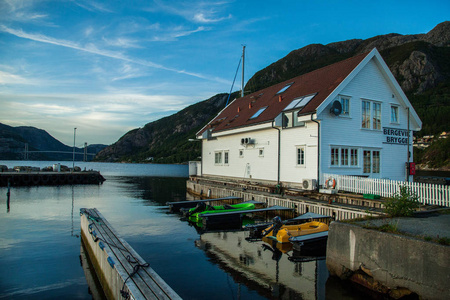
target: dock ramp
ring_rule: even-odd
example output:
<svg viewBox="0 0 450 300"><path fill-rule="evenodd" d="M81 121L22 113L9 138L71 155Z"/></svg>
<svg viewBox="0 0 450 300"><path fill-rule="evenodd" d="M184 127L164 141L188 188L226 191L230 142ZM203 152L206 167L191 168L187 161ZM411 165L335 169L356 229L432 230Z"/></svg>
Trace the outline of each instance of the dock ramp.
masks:
<svg viewBox="0 0 450 300"><path fill-rule="evenodd" d="M97 209L80 208L81 222L81 233L83 241L106 296L109 299L182 299L140 256L125 240L121 238L105 218L100 213Z"/></svg>

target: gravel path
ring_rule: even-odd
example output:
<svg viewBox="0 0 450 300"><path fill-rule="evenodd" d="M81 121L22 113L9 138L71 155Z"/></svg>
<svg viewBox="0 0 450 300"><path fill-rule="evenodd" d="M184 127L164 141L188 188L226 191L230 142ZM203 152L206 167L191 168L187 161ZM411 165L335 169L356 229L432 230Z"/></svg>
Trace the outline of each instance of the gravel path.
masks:
<svg viewBox="0 0 450 300"><path fill-rule="evenodd" d="M434 214L425 217L380 219L359 222L359 224L367 224L373 226L380 226L387 223L397 224L398 231L414 235L437 237L437 236L450 238L450 214Z"/></svg>

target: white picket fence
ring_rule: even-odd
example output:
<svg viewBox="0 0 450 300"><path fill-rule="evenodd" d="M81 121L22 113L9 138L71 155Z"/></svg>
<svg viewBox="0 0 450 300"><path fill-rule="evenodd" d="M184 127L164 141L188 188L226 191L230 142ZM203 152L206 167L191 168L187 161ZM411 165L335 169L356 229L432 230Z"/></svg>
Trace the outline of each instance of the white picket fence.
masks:
<svg viewBox="0 0 450 300"><path fill-rule="evenodd" d="M332 174L323 174L321 183L324 187L327 179L332 178L336 180L336 189L338 190L362 194L372 194L379 195L383 197L391 197L398 192L401 186L407 186L410 191L419 197L419 200L422 204L435 205L450 207L450 186L424 183L400 181L385 179L378 179Z"/></svg>

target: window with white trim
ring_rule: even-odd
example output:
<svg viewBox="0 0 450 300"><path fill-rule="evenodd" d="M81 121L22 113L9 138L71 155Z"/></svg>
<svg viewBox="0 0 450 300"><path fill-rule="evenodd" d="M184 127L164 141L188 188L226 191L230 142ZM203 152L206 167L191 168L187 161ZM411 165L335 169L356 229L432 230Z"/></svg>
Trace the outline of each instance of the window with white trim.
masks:
<svg viewBox="0 0 450 300"><path fill-rule="evenodd" d="M380 151L372 151L372 173L380 173Z"/></svg>
<svg viewBox="0 0 450 300"><path fill-rule="evenodd" d="M399 122L399 107L394 105L391 105L391 123L393 123L398 124Z"/></svg>
<svg viewBox="0 0 450 300"><path fill-rule="evenodd" d="M375 102L373 104L373 129L377 130L381 130L381 103Z"/></svg>
<svg viewBox="0 0 450 300"><path fill-rule="evenodd" d="M224 164L227 165L229 164L229 151L224 151Z"/></svg>
<svg viewBox="0 0 450 300"><path fill-rule="evenodd" d="M297 166L305 166L305 146L297 146L296 150L296 154L297 158L296 163Z"/></svg>
<svg viewBox="0 0 450 300"><path fill-rule="evenodd" d="M338 166L339 164L339 148L331 148L331 165L334 166Z"/></svg>
<svg viewBox="0 0 450 300"><path fill-rule="evenodd" d="M373 151L369 150L364 150L363 153L363 173L368 174L372 173L376 174L380 173L380 151L376 150Z"/></svg>
<svg viewBox="0 0 450 300"><path fill-rule="evenodd" d="M350 99L349 97L345 97L341 96L340 99L341 104L342 108L341 116L346 116L346 117L350 116Z"/></svg>
<svg viewBox="0 0 450 300"><path fill-rule="evenodd" d="M331 150L331 156L330 165L336 167L358 167L358 150L357 148L347 147L332 147Z"/></svg>
<svg viewBox="0 0 450 300"><path fill-rule="evenodd" d="M349 164L349 149L347 148L341 148L341 166L348 166Z"/></svg>
<svg viewBox="0 0 450 300"><path fill-rule="evenodd" d="M216 151L215 154L215 164L217 165L222 164L222 151Z"/></svg>
<svg viewBox="0 0 450 300"><path fill-rule="evenodd" d="M370 127L370 117L371 113L370 108L370 101L362 101L362 128L366 128L369 129Z"/></svg>
<svg viewBox="0 0 450 300"><path fill-rule="evenodd" d="M358 149L354 148L352 148L351 150L350 148L350 152L351 162L350 160L351 166L358 166Z"/></svg>
<svg viewBox="0 0 450 300"><path fill-rule="evenodd" d="M381 130L381 103L379 102L372 101L366 100L362 100L361 113L362 111L362 119L361 128L367 129L380 130Z"/></svg>

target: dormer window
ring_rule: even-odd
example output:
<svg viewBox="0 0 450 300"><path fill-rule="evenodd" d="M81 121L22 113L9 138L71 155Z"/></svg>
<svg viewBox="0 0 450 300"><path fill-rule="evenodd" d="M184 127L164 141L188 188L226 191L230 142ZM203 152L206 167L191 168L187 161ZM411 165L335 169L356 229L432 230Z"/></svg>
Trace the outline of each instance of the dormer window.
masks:
<svg viewBox="0 0 450 300"><path fill-rule="evenodd" d="M286 91L294 82L290 82L292 83L289 83L282 88L282 89L277 92L277 94L280 94Z"/></svg>

